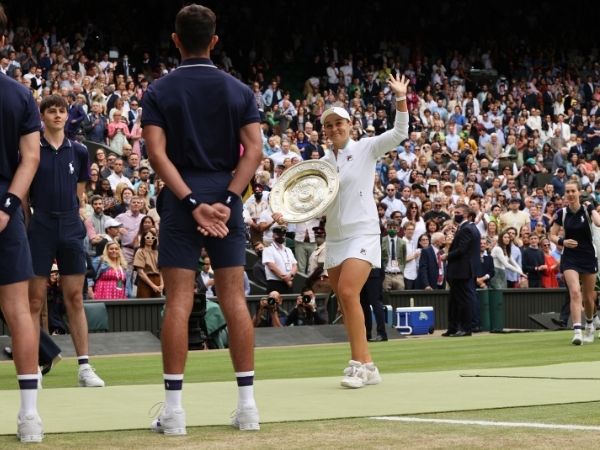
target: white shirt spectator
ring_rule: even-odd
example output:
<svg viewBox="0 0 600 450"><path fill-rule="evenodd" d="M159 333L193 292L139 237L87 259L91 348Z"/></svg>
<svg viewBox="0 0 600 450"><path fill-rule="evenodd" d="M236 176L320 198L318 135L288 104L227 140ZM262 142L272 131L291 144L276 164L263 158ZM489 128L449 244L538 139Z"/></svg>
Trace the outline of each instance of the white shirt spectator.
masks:
<svg viewBox="0 0 600 450"><path fill-rule="evenodd" d="M266 279L279 281L281 279L268 267L267 263L272 262L282 272L286 274L291 272L294 264L298 264L291 250L282 244L273 243L263 250L262 261L265 266Z"/></svg>

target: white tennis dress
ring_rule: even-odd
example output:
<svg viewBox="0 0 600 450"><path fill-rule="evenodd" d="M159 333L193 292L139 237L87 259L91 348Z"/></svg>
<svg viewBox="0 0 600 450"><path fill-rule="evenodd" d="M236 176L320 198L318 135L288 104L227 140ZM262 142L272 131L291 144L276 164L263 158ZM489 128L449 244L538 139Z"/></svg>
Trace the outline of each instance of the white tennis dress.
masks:
<svg viewBox="0 0 600 450"><path fill-rule="evenodd" d="M326 212L326 229L327 255L324 268L336 267L349 258L356 258L368 261L375 267L381 267L380 229L376 205L372 195L376 162L378 158L395 148L408 137L408 127L409 117L408 112L396 112L394 127L379 136L364 138L358 141L349 140L345 147L339 150L337 156L329 150L322 159L337 168L339 179L339 192Z"/></svg>

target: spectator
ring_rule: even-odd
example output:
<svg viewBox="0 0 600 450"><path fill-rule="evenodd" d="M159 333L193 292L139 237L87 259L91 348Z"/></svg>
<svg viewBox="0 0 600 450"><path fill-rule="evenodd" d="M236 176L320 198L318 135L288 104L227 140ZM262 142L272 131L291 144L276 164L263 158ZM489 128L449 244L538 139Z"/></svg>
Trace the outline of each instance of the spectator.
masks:
<svg viewBox="0 0 600 450"><path fill-rule="evenodd" d="M133 189L133 186L130 180L125 176L124 171L124 164L123 159L117 158L113 164L113 171L107 178L110 183L110 186L113 191L116 191L118 184L123 183L129 188Z"/></svg>
<svg viewBox="0 0 600 450"><path fill-rule="evenodd" d="M529 236L529 247L522 249L523 272L527 275L528 283L528 287L533 288L538 288L542 287L541 281L543 273L547 270L545 263L545 257L543 251L538 246L540 239L537 234L534 233Z"/></svg>
<svg viewBox="0 0 600 450"><path fill-rule="evenodd" d="M506 289L508 285L506 274L507 269L511 269L515 272L525 276L521 268L514 260L511 255L512 245L508 231L504 230L498 237L498 239L493 242L493 246L491 250L491 255L493 258L495 274L489 286L494 289Z"/></svg>
<svg viewBox="0 0 600 450"><path fill-rule="evenodd" d="M515 228L517 230L521 230L522 225L530 225L530 219L529 215L525 211L519 211L520 199L512 197L509 202L509 211L505 213L500 216L501 229L506 229L509 227Z"/></svg>
<svg viewBox="0 0 600 450"><path fill-rule="evenodd" d="M402 220L400 226L403 227L409 222L413 224L415 228L414 234L419 237L426 232L425 222L421 216L419 211L419 207L416 202L413 201L408 204L406 215Z"/></svg>
<svg viewBox="0 0 600 450"><path fill-rule="evenodd" d="M143 233L143 243L137 250L134 257L133 265L137 272L137 298L154 298L162 296L164 287L164 283L157 264L158 258L158 241L156 232L152 227ZM211 261L208 261L209 266ZM148 219L147 216L144 220ZM205 261L205 267L207 262Z"/></svg>
<svg viewBox="0 0 600 450"><path fill-rule="evenodd" d="M127 140L130 136L129 129L127 123L127 119L122 116L122 112L118 110L113 112L111 121L108 125L108 129L107 133L110 148L118 154L122 154L124 145L128 144Z"/></svg>
<svg viewBox="0 0 600 450"><path fill-rule="evenodd" d="M43 327L50 335L65 334L67 333L67 327L64 321L66 310L62 293L62 289L60 285L60 277L57 265L53 263L48 281L47 290L47 327Z"/></svg>
<svg viewBox="0 0 600 450"><path fill-rule="evenodd" d="M92 104L92 111L88 116L89 124L90 124L86 133L86 138L91 141L103 144L107 144L108 122L108 118L103 113L103 108L101 103L95 101ZM104 156L104 151L99 149L96 154L98 157L98 152L102 152Z"/></svg>
<svg viewBox="0 0 600 450"><path fill-rule="evenodd" d="M312 219L308 221L300 223L296 223L295 232L295 236L294 251L297 262L298 270L302 273L308 274L308 262L311 255L316 248L314 229L319 226L319 219Z"/></svg>
<svg viewBox="0 0 600 450"><path fill-rule="evenodd" d="M431 244L423 247L419 260L417 286L420 289L430 290L435 289L445 289L446 265L441 257L444 255L445 235L440 232L435 232L431 237ZM424 238L429 239L427 235L422 235L420 239Z"/></svg>
<svg viewBox="0 0 600 450"><path fill-rule="evenodd" d="M68 109L68 115L66 127L65 131L67 135L70 139L75 139L76 135L82 133L81 127L83 122L87 117L85 112L80 103L76 102L76 95L72 93L67 95Z"/></svg>
<svg viewBox="0 0 600 450"><path fill-rule="evenodd" d="M403 239L406 245L406 261L404 271L404 275L405 289L410 290L415 289L416 285L418 261L421 251L418 247L418 238L415 234L415 225L409 222L404 226L404 235Z"/></svg>
<svg viewBox="0 0 600 450"><path fill-rule="evenodd" d="M551 241L547 238L541 239L542 245L542 250L544 254L544 261L545 269L542 274L541 280L541 284L543 288L558 288L559 286L557 275L558 275L559 261L556 260L552 254L551 250Z"/></svg>
<svg viewBox="0 0 600 450"><path fill-rule="evenodd" d="M249 216L248 224L250 232L250 241L253 242L262 241L264 231L262 226L259 221L262 212L269 209L268 198L268 194L264 194L264 190L262 185L255 185L253 190L254 192L253 196L248 198L244 204L244 207Z"/></svg>
<svg viewBox="0 0 600 450"><path fill-rule="evenodd" d="M216 293L214 277L214 273L211 268L211 262L209 256L203 256L203 262L202 267L199 274L197 278L197 284L199 292L204 293L207 298L216 297Z"/></svg>
<svg viewBox="0 0 600 450"><path fill-rule="evenodd" d="M406 215L407 209L404 203L400 199L396 198L396 194L397 190L395 184L389 183L386 188L386 192L387 196L382 199L380 202L386 206L385 217L389 219L392 212L397 211L401 211L402 215Z"/></svg>
<svg viewBox="0 0 600 450"><path fill-rule="evenodd" d="M112 212L115 217L128 211L132 199L135 195L134 190L126 185L125 183L119 183L116 188L115 197L117 201Z"/></svg>
<svg viewBox="0 0 600 450"><path fill-rule="evenodd" d="M96 277L94 281L88 284L93 287L95 300L107 300L126 299L127 263L121 250L117 243L113 242L106 245L96 270Z"/></svg>
<svg viewBox="0 0 600 450"><path fill-rule="evenodd" d="M482 237L480 244L480 254L481 264L477 273L476 284L478 289L486 289L490 287L491 281L495 275L495 270L493 258L489 253L490 242L491 243L495 242L495 238L492 239L488 237Z"/></svg>
<svg viewBox="0 0 600 450"><path fill-rule="evenodd" d="M266 279L265 267L262 261L262 255L265 247L263 242L259 241L255 241L253 245L257 258L252 270L253 276L257 283L264 287L266 287L267 282Z"/></svg>

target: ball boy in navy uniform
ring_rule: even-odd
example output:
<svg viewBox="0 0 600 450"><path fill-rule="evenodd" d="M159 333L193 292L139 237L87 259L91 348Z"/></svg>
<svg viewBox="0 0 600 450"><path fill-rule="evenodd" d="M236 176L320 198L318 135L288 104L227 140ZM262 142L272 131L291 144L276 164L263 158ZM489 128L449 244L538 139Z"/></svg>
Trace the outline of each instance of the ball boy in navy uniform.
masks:
<svg viewBox="0 0 600 450"><path fill-rule="evenodd" d="M88 152L84 146L66 138L64 128L67 117L67 104L62 96L52 95L41 100L40 109L44 130L40 145L40 164L30 190L30 198L33 211L28 231L34 274L29 284L30 308L34 323L38 323L43 302L46 297L46 282L55 258L61 275L61 282L71 335L79 363L79 385L86 387L104 387L104 382L95 373L89 364L88 349L88 328L83 306L83 288L86 269L86 259L83 241L86 233L84 225L79 216L79 200L84 193L85 183L89 178Z"/></svg>
<svg viewBox="0 0 600 450"><path fill-rule="evenodd" d="M28 291L28 281L33 275L30 252L26 234L22 204L39 164L39 132L40 126L38 109L30 91L14 80L0 72L0 95L2 99L0 103L0 307L10 330L12 338L12 352L20 390L21 404L17 420L17 437L23 442L41 442L43 437L42 423L37 411L38 363L38 343L36 331L29 314ZM0 4L0 48L4 46L7 27L7 18Z"/></svg>
<svg viewBox="0 0 600 450"><path fill-rule="evenodd" d="M154 82L144 96L142 121L143 133L151 165L166 185L158 199L158 209L161 216L159 265L162 271L167 295L167 302L161 335L166 399L164 409L151 426L155 431L171 435L186 434L185 413L181 404L183 376L188 345L187 324L192 307L195 276L201 248L206 248L213 265L218 298L228 325L230 350L238 386L238 406L231 425L241 430L259 430L259 418L253 391L254 365L254 332L243 289L243 267L245 263L245 236L240 195L254 175L262 156L259 114L251 90L236 79L218 69L209 59L210 53L219 40L215 34L216 18L211 10L199 5L190 5L181 9L177 15L172 39L182 55L182 65L176 70ZM245 149L240 157L240 143Z"/></svg>

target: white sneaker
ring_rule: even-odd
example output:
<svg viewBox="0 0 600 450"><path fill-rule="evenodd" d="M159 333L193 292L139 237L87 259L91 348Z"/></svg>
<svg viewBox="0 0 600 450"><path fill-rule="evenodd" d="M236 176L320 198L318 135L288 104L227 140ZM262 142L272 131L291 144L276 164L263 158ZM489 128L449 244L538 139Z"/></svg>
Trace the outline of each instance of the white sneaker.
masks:
<svg viewBox="0 0 600 450"><path fill-rule="evenodd" d="M79 386L84 387L104 387L105 385L104 381L96 374L94 369L88 364L84 367L80 367L78 376Z"/></svg>
<svg viewBox="0 0 600 450"><path fill-rule="evenodd" d="M151 422L151 430L158 433L161 433L168 436L174 436L185 435L187 434L186 427L186 419L185 412L182 408L178 409L171 409L166 407L166 404L162 409L158 417Z"/></svg>
<svg viewBox="0 0 600 450"><path fill-rule="evenodd" d="M590 343L590 344L594 342L594 338L595 328L593 324L586 324L586 326L583 333L583 343Z"/></svg>
<svg viewBox="0 0 600 450"><path fill-rule="evenodd" d="M249 407L243 407L239 408L234 411L231 423L233 427L237 428L241 431L256 431L260 430L259 418L259 414L256 406L251 406Z"/></svg>
<svg viewBox="0 0 600 450"><path fill-rule="evenodd" d="M378 369L373 362L363 364L364 370L364 385L374 385L378 384L383 380L379 373Z"/></svg>
<svg viewBox="0 0 600 450"><path fill-rule="evenodd" d="M354 389L363 387L365 384L365 369L363 364L357 361L349 360L349 365L344 371L344 377L341 381L341 386Z"/></svg>
<svg viewBox="0 0 600 450"><path fill-rule="evenodd" d="M597 315L596 314L593 318L593 323L594 327L596 330L600 329L600 317Z"/></svg>
<svg viewBox="0 0 600 450"><path fill-rule="evenodd" d="M574 334L571 343L574 345L581 345L583 341L583 338L581 329L576 329L575 331L574 329Z"/></svg>
<svg viewBox="0 0 600 450"><path fill-rule="evenodd" d="M43 436L42 420L37 413L32 413L17 417L17 438L23 443L37 443L42 442Z"/></svg>

